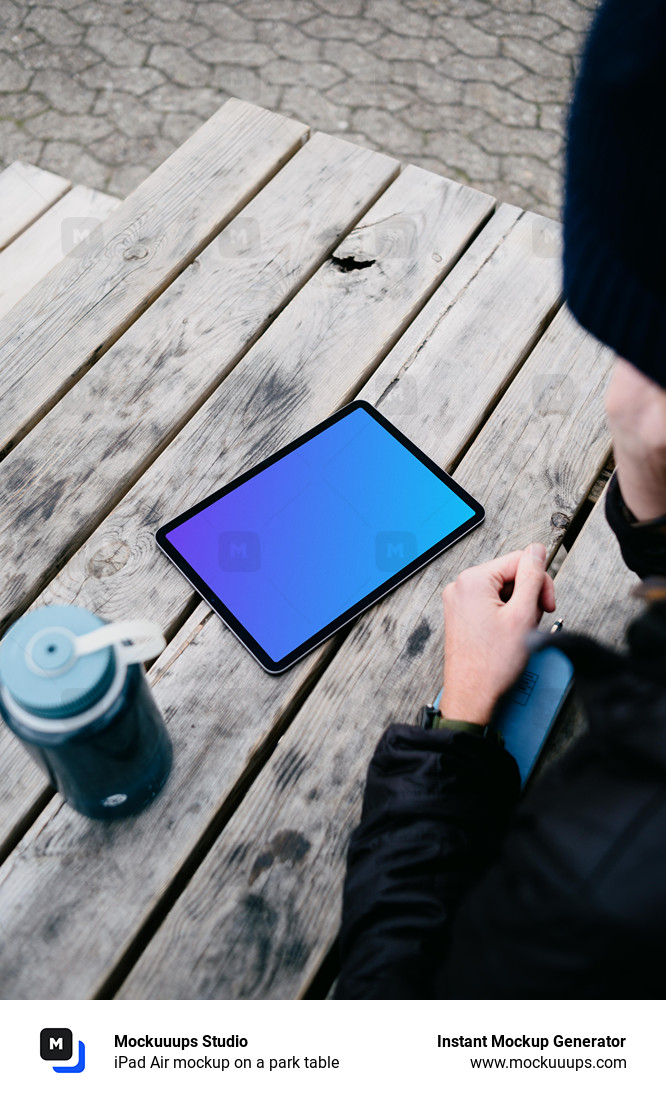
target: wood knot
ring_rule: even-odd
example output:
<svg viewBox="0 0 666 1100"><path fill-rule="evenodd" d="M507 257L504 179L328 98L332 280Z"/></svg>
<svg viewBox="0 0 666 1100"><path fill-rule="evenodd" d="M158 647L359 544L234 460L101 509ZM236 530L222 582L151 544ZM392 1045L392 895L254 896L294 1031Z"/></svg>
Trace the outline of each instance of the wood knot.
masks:
<svg viewBox="0 0 666 1100"><path fill-rule="evenodd" d="M142 259L148 256L149 248L143 244L137 243L127 247L123 252L123 258L128 261Z"/></svg>
<svg viewBox="0 0 666 1100"><path fill-rule="evenodd" d="M564 513L560 512L556 512L551 515L550 522L551 526L557 529L567 529L571 521L571 517Z"/></svg>
<svg viewBox="0 0 666 1100"><path fill-rule="evenodd" d="M118 540L108 540L98 549L94 552L87 564L87 571L90 576L101 578L113 575L122 569L130 558L130 549L128 545Z"/></svg>
<svg viewBox="0 0 666 1100"><path fill-rule="evenodd" d="M354 255L348 256L331 256L331 263L339 270L343 272L349 272L363 269L374 265L376 261L373 259L365 260L357 259Z"/></svg>

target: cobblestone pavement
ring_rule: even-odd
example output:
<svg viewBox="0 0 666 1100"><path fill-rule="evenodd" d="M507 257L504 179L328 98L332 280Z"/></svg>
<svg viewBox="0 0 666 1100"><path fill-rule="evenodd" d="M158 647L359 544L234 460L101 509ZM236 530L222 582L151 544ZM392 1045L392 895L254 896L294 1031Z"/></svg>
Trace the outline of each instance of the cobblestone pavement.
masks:
<svg viewBox="0 0 666 1100"><path fill-rule="evenodd" d="M159 0L40 0L0 0L0 165L19 158L120 196L126 195L231 94L299 118L314 127L384 151L471 184L527 208L557 217L559 210L562 133L576 57L596 0Z"/></svg>

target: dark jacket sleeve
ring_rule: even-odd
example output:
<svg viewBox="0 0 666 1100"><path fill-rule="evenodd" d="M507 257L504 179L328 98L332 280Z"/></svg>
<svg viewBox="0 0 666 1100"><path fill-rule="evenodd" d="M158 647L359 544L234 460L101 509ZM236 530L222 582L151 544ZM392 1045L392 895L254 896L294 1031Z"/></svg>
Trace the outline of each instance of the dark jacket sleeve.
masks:
<svg viewBox="0 0 666 1100"><path fill-rule="evenodd" d="M461 899L494 858L519 792L519 774L515 762L502 748L473 733L393 725L383 735L369 766L361 823L353 834L349 850L340 939L341 974L336 991L336 998L420 998L433 996L434 963L443 957L451 917Z"/></svg>
<svg viewBox="0 0 666 1100"><path fill-rule="evenodd" d="M606 651L587 639L561 639L576 667L577 689L588 713L591 729L548 772L520 805L497 862L467 896L457 913L447 952L435 984L438 998L661 998L666 974L666 886L663 871L666 855L666 690L662 673L666 654L666 614L662 608L649 610L629 631L633 654L628 657Z"/></svg>
<svg viewBox="0 0 666 1100"><path fill-rule="evenodd" d="M616 473L613 473L606 496L606 512L607 520L618 540L623 559L628 567L642 578L655 575L666 576L666 515L647 522L637 522L625 505L620 490Z"/></svg>

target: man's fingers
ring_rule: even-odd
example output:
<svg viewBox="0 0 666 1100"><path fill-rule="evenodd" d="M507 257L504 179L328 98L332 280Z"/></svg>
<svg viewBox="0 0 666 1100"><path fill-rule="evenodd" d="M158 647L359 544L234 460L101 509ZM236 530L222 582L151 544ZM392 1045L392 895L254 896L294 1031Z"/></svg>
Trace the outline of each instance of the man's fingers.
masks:
<svg viewBox="0 0 666 1100"><path fill-rule="evenodd" d="M539 605L544 612L554 612L556 608L555 591L553 578L546 572L544 578L543 585L540 596Z"/></svg>
<svg viewBox="0 0 666 1100"><path fill-rule="evenodd" d="M465 570L459 574L455 581L446 586L442 594L445 599L452 594L452 589L469 594L499 596L505 586L513 583L522 551L515 551L502 557L481 563Z"/></svg>
<svg viewBox="0 0 666 1100"><path fill-rule="evenodd" d="M522 552L516 571L514 592L511 598L511 604L529 616L536 613L540 599L544 593L548 599L550 590L546 590L545 574L546 548L542 543L533 543Z"/></svg>
<svg viewBox="0 0 666 1100"><path fill-rule="evenodd" d="M522 550L517 550L485 563L485 568L487 568L489 574L496 582L499 591L504 585L514 581L516 577L517 570L522 554Z"/></svg>
<svg viewBox="0 0 666 1100"><path fill-rule="evenodd" d="M505 583L499 593L500 598L503 603L507 603L513 593L515 585L515 581L510 581Z"/></svg>
<svg viewBox="0 0 666 1100"><path fill-rule="evenodd" d="M455 581L445 587L442 596L456 585L466 591L473 590L477 592L488 591L488 587L505 603L514 597L514 592L527 577L529 572L533 573L530 598L535 606L543 587L542 604L543 610L554 610L554 592L551 580L544 571L546 552L546 547L539 543L530 545L526 550L517 550L492 560L478 564L463 571Z"/></svg>

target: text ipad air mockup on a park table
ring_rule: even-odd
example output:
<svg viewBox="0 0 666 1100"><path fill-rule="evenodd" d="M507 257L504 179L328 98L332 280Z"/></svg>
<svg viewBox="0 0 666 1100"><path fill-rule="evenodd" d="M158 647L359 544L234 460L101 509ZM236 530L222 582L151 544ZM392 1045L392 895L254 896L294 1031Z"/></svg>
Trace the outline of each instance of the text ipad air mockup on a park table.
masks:
<svg viewBox="0 0 666 1100"><path fill-rule="evenodd" d="M357 400L161 528L156 534L156 542L267 671L277 674L287 668L482 521L484 514L481 506L369 404Z"/></svg>

